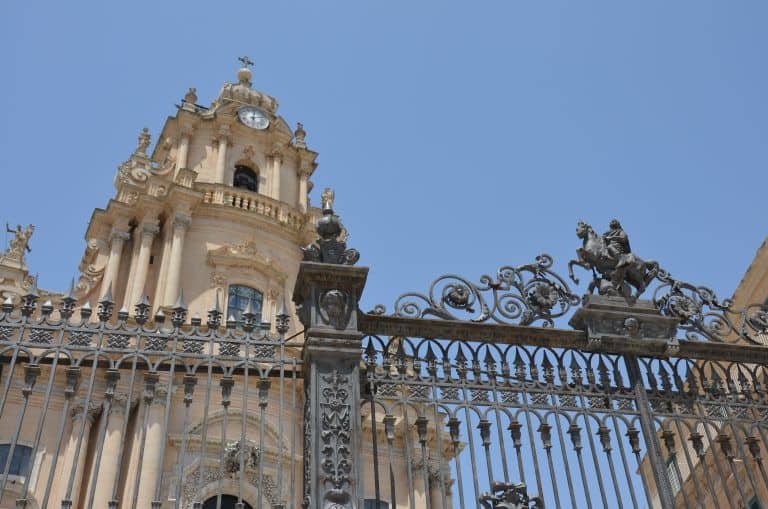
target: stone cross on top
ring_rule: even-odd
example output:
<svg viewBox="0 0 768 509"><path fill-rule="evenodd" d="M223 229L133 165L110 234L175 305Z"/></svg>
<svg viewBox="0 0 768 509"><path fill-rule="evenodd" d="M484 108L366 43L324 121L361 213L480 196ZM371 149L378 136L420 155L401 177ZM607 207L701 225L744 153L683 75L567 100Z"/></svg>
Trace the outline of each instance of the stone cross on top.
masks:
<svg viewBox="0 0 768 509"><path fill-rule="evenodd" d="M238 57L238 60L242 62L243 66L247 68L247 67L255 65L254 64L254 62L250 60L247 56L241 56L243 57Z"/></svg>

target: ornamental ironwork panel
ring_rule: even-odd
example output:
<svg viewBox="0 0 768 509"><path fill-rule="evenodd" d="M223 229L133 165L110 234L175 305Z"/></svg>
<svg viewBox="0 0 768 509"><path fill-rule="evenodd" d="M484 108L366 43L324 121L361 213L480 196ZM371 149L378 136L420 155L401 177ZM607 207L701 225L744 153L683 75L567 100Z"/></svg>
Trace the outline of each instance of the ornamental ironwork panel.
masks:
<svg viewBox="0 0 768 509"><path fill-rule="evenodd" d="M201 507L204 502L221 504L222 497L255 507L298 507L302 499L294 488L301 480L301 420L285 416L301 415L303 378L297 343L287 340L288 316L284 310L277 314L275 330L263 329L258 316L248 305L239 322L222 323L222 314L217 304L208 314L207 324L196 318L187 321L187 309L181 297L167 317L161 310L151 318L149 302L141 301L131 315L123 309L116 314L110 293L100 301L95 317L87 304L75 312L75 300L70 292L55 311L49 302L39 306L35 287L15 306L7 299L0 313L0 421L3 446L8 450L0 465L0 505L4 507L89 508ZM13 460L16 450L30 451L25 459Z"/></svg>

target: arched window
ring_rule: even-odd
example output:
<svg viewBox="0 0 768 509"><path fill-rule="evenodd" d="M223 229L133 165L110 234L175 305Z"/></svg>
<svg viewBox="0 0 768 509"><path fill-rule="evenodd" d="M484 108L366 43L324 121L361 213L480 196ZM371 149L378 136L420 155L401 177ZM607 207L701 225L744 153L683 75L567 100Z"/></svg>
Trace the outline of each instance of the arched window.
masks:
<svg viewBox="0 0 768 509"><path fill-rule="evenodd" d="M261 313L262 309L263 295L260 291L250 287L242 285L230 285L229 288L228 298L227 319L232 315L238 322L242 322L242 313L246 308L250 299L254 314L257 315L255 319L258 325L261 321Z"/></svg>
<svg viewBox="0 0 768 509"><path fill-rule="evenodd" d="M243 165L237 165L235 169L233 180L233 186L239 188L243 188L254 192L258 192L258 174L248 167Z"/></svg>
<svg viewBox="0 0 768 509"><path fill-rule="evenodd" d="M238 501L238 497L230 495L221 495L221 509L235 509L236 505ZM213 496L204 502L203 509L216 509L217 505L217 496ZM243 501L244 507L246 509L252 509L252 506L247 503L248 502Z"/></svg>
<svg viewBox="0 0 768 509"><path fill-rule="evenodd" d="M9 475L24 476L28 472L31 459L32 448L24 445L16 444L14 449L9 471ZM9 444L0 444L0 469L4 468L7 460L11 445Z"/></svg>

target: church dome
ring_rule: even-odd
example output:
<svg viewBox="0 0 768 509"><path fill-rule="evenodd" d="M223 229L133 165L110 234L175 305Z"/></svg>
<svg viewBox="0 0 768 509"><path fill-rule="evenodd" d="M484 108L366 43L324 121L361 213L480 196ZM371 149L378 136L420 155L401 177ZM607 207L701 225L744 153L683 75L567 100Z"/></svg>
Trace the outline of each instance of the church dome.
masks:
<svg viewBox="0 0 768 509"><path fill-rule="evenodd" d="M252 71L246 66L242 66L237 73L238 83L227 83L223 86L219 95L218 102L228 101L233 101L259 107L274 115L278 107L278 103L275 98L259 91L252 89Z"/></svg>

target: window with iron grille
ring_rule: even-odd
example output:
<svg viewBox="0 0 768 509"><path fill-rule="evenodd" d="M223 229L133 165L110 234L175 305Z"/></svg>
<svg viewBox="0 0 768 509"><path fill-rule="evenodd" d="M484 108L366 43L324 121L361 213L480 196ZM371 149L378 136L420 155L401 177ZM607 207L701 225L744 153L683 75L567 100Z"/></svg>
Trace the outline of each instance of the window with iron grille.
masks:
<svg viewBox="0 0 768 509"><path fill-rule="evenodd" d="M675 465L675 461L674 457L671 457L666 461L667 473L673 493L676 494L681 490L682 483Z"/></svg>
<svg viewBox="0 0 768 509"><path fill-rule="evenodd" d="M9 470L9 475L13 475L22 476L26 475L28 470L31 459L32 448L24 445L17 444L14 449ZM5 466L11 446L10 444L0 444L0 470L3 470Z"/></svg>
<svg viewBox="0 0 768 509"><path fill-rule="evenodd" d="M228 296L227 319L233 316L238 323L242 323L242 313L247 307L250 300L253 311L256 315L255 322L258 325L261 321L263 295L259 290L243 285L230 285Z"/></svg>

